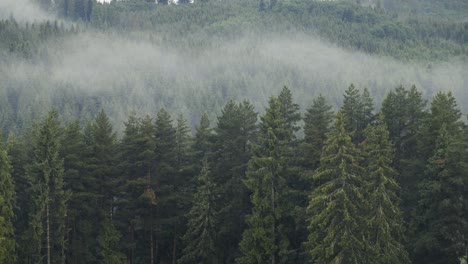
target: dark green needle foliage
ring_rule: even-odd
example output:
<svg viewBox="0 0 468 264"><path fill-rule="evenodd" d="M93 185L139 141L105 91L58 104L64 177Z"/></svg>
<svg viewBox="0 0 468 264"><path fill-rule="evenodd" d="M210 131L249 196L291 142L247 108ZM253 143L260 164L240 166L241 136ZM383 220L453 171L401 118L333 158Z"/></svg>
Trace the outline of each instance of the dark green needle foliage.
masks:
<svg viewBox="0 0 468 264"><path fill-rule="evenodd" d="M199 185L196 192L193 197L193 205L190 211L187 215L188 222L187 225L187 231L183 237L183 239L185 246L182 253L182 256L179 260L180 263L200 263L213 264L218 263L217 258L217 254L215 245L216 241L216 226L217 214L215 205L216 205L215 201L217 197L216 190L216 185L214 184L213 175L209 169L209 165L206 159L202 163L202 168L198 177L197 177Z"/></svg>
<svg viewBox="0 0 468 264"><path fill-rule="evenodd" d="M400 188L395 178L397 174L391 165L394 157L394 150L389 138L389 133L386 126L382 112L378 117L375 126L366 128L365 133L365 142L363 146L367 169L366 168L367 192L368 193L369 209L367 219L368 223L369 241L375 253L371 256L371 263L380 263L384 264L399 263L409 263L409 257L402 243L403 239L403 221L399 206L399 196Z"/></svg>
<svg viewBox="0 0 468 264"><path fill-rule="evenodd" d="M247 178L244 182L247 187L251 192L252 211L246 218L247 227L243 234L243 236L240 246L242 256L237 259L237 263L288 263L288 252L289 242L284 230L283 222L288 210L284 197L287 187L284 175L286 160L284 156L287 145L291 137L290 128L282 117L281 106L280 100L273 96L269 101L269 105L264 116L261 119L258 142L254 149L254 155L250 161L247 172Z"/></svg>
<svg viewBox="0 0 468 264"><path fill-rule="evenodd" d="M308 212L310 216L308 229L310 233L307 244L313 263L373 263L368 260L373 253L370 240L367 236L367 225L364 212L369 211L369 202L366 198L364 177L365 169L360 166L361 161L360 154L352 142L350 133L346 131L344 114L340 111L336 118L335 123L329 134L322 153L320 165L312 177L320 184L312 192L308 208Z"/></svg>
<svg viewBox="0 0 468 264"><path fill-rule="evenodd" d="M15 233L13 224L15 220L14 210L15 204L15 188L11 172L12 168L6 148L2 142L0 142L0 263L11 264L16 263L15 240Z"/></svg>

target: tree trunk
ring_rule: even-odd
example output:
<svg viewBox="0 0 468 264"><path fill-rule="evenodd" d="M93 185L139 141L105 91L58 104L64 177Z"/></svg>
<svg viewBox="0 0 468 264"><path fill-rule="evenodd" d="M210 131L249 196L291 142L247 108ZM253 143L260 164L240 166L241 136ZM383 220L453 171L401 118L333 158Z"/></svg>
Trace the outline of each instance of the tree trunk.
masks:
<svg viewBox="0 0 468 264"><path fill-rule="evenodd" d="M150 243L151 247L150 254L150 264L154 264L154 249L153 234L152 228L151 227L150 234Z"/></svg>
<svg viewBox="0 0 468 264"><path fill-rule="evenodd" d="M176 262L176 233L174 233L173 242L172 258L172 264L176 264L177 260Z"/></svg>
<svg viewBox="0 0 468 264"><path fill-rule="evenodd" d="M50 240L50 226L49 205L50 204L46 203L46 223L47 235L46 239L47 243L47 264L51 264L51 257L50 255L51 251Z"/></svg>
<svg viewBox="0 0 468 264"><path fill-rule="evenodd" d="M275 207L275 196L274 183L274 179L272 179L271 190L271 203L273 216L272 233L274 240L273 238L273 243L276 244L276 230ZM272 252L272 264L275 264L276 260L276 252Z"/></svg>

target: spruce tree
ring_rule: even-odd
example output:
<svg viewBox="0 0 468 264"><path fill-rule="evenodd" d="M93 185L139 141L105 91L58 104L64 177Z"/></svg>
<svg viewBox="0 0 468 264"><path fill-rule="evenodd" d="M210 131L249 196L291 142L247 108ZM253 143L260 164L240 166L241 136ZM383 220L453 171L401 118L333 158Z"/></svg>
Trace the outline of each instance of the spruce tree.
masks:
<svg viewBox="0 0 468 264"><path fill-rule="evenodd" d="M96 208L92 212L94 223L93 227L95 236L101 237L106 241L110 233L114 237L115 230L113 221L116 207L115 200L117 193L117 187L121 180L117 175L117 154L116 135L108 117L104 110L101 110L96 117L90 127L90 144L91 158L89 164L90 176L93 180L92 192L96 194L94 203ZM105 261L101 253L110 251L114 252L118 252L118 248L116 244L112 243L107 244L98 242L97 247L88 249L93 251L95 255L99 257L101 261Z"/></svg>
<svg viewBox="0 0 468 264"><path fill-rule="evenodd" d="M193 148L195 163L202 163L203 158L210 158L210 154L212 150L213 146L213 130L210 126L210 122L207 114L205 112L201 117L199 125L195 127L196 132L194 140Z"/></svg>
<svg viewBox="0 0 468 264"><path fill-rule="evenodd" d="M125 129L120 148L121 153L120 160L120 166L123 178L118 197L118 205L117 217L119 221L116 223L116 227L122 231L123 236L121 245L126 249L128 262L135 263L138 257L149 259L154 263L154 229L154 208L157 203L154 182L152 176L155 143L154 139L155 129L152 119L148 115L143 118L137 118L135 114L131 114L125 124Z"/></svg>
<svg viewBox="0 0 468 264"><path fill-rule="evenodd" d="M245 172L252 153L251 144L256 141L257 125L256 127L257 115L252 104L247 101L240 103L229 101L223 109L221 114L218 118L216 127L213 147L212 170L215 176L215 180L220 196L216 205L219 210L218 230L219 234L216 246L220 256L220 262L225 262L232 263L238 254L238 247L245 225L244 219L250 208L250 202L248 190L242 181L245 177Z"/></svg>
<svg viewBox="0 0 468 264"><path fill-rule="evenodd" d="M352 137L354 143L360 143L363 138L363 131L372 120L373 116L372 112L373 110L373 103L367 88L361 93L352 83L349 88L345 91L343 103L341 110L343 112L345 119L345 127L347 131L353 132L353 139Z"/></svg>
<svg viewBox="0 0 468 264"><path fill-rule="evenodd" d="M424 180L420 184L420 191L419 212L420 217L418 234L413 255L414 263L460 263L462 258L466 258L468 241L468 197L467 193L468 157L468 144L466 138L462 131L455 132L448 130L447 124L442 124L437 137L433 156L429 158Z"/></svg>
<svg viewBox="0 0 468 264"><path fill-rule="evenodd" d="M155 183L157 187L155 191L159 198L156 213L156 239L155 244L159 251L155 251L155 262L163 261L168 262L174 260L174 240L179 222L173 221L179 217L178 203L177 199L179 195L176 193L177 175L176 167L177 161L177 155L176 148L177 144L176 137L176 128L174 128L170 114L163 108L158 112L155 124ZM161 256L159 253L165 253Z"/></svg>
<svg viewBox="0 0 468 264"><path fill-rule="evenodd" d="M34 135L33 147L34 155L32 163L28 164L26 173L30 183L30 187L29 191L33 200L31 201L30 216L29 237L33 247L33 251L31 253L30 260L36 262L44 260L47 264L54 263L65 263L65 223L67 212L67 205L69 198L69 194L64 189L63 173L64 175L63 160L59 159L60 139L62 132L58 118L58 114L55 110L50 112L43 122L37 128Z"/></svg>
<svg viewBox="0 0 468 264"><path fill-rule="evenodd" d="M286 86L284 86L279 95L278 98L280 102L281 116L286 127L287 131L291 133L291 141L295 140L295 134L300 128L297 123L301 120L301 116L299 112L299 105L293 102L292 91Z"/></svg>
<svg viewBox="0 0 468 264"><path fill-rule="evenodd" d="M16 263L15 240L15 233L13 225L15 218L14 212L15 202L15 189L13 179L11 173L12 169L6 148L1 141L0 144L0 263L11 264Z"/></svg>
<svg viewBox="0 0 468 264"><path fill-rule="evenodd" d="M372 263L392 264L393 263L409 263L409 257L402 243L403 239L403 221L399 206L399 196L400 188L395 178L397 173L391 166L394 154L393 146L389 140L389 133L386 127L382 112L378 117L377 121L374 127L369 126L365 131L365 142L363 146L365 153L367 170L368 191L369 210L367 218L369 235L370 242L374 250L371 260Z"/></svg>
<svg viewBox="0 0 468 264"><path fill-rule="evenodd" d="M285 263L289 262L288 255L289 240L284 232L283 222L286 215L287 209L284 197L286 189L286 180L283 175L285 163L284 154L286 147L291 137L288 125L282 117L281 108L281 103L278 98L272 97L269 102L269 107L261 120L258 144L255 148L254 155L250 161L247 172L247 178L244 182L248 189L252 192L251 201L253 206L252 211L246 218L247 228L244 232L240 247L242 256L237 259L237 263Z"/></svg>
<svg viewBox="0 0 468 264"><path fill-rule="evenodd" d="M341 111L337 116L334 126L329 134L322 153L320 166L313 176L314 180L319 182L319 186L312 192L308 209L310 215L309 226L309 235L307 245L309 249L309 253L315 263L367 263L371 253L369 240L366 236L367 228L363 212L368 211L368 204L365 198L365 189L363 176L364 170L360 165L360 154L352 142L350 133L345 130L345 118Z"/></svg>
<svg viewBox="0 0 468 264"><path fill-rule="evenodd" d="M314 99L311 106L307 110L304 117L304 141L301 145L302 152L304 158L302 162L304 168L310 170L314 170L318 167L323 146L326 140L326 135L329 131L330 125L333 120L333 113L332 108L326 101L325 97L321 95Z"/></svg>
<svg viewBox="0 0 468 264"><path fill-rule="evenodd" d="M67 262L72 264L81 263L87 263L96 261L96 257L91 249L96 247L96 229L94 226L94 215L97 197L98 195L93 188L95 182L89 173L90 149L85 143L79 122L76 121L69 124L65 129L61 141L60 156L64 162L64 189L72 193L68 204L67 221Z"/></svg>
<svg viewBox="0 0 468 264"><path fill-rule="evenodd" d="M183 238L185 245L182 253L182 257L179 260L180 263L202 263L213 264L218 263L216 249L215 245L216 241L216 214L217 214L215 206L216 194L216 187L214 183L213 176L209 169L209 165L206 159L202 163L202 169L198 177L199 186L193 198L193 205L187 216L188 220L188 228Z"/></svg>

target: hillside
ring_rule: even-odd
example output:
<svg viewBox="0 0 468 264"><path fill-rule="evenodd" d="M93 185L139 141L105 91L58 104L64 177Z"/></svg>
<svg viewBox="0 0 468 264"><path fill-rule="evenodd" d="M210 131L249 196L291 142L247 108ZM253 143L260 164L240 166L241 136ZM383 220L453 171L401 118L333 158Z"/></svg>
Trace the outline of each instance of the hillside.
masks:
<svg viewBox="0 0 468 264"><path fill-rule="evenodd" d="M259 110L264 106L269 95L287 84L299 95L301 107L308 105L313 96L322 93L331 97L334 105L339 105L343 91L351 83L368 88L379 102L387 91L402 84L408 87L414 84L429 98L437 90L452 90L463 106L467 104L466 77L468 46L468 24L455 19L440 19L421 9L422 4L415 1L413 11L419 16L407 16L403 13L397 14L395 7L372 8L345 1L328 2L280 1L272 8L259 9L258 3L242 0L222 2L216 1L164 6L142 1L125 1L108 4L69 0L66 13L62 2L56 2L57 19L67 14L66 20L34 22L30 20L55 17L31 6L28 20L12 12L0 25L0 51L2 63L0 73L3 81L0 85L4 110L0 125L6 130L20 131L53 105L68 118L78 118L84 122L90 119L101 107L106 110L115 124L120 126L132 110L151 113L163 106L186 115L193 125L205 110L215 115L228 99L250 99ZM431 3L431 10L436 9L442 14L464 10L455 8L449 9ZM462 3L454 1L454 7L464 7Z"/></svg>

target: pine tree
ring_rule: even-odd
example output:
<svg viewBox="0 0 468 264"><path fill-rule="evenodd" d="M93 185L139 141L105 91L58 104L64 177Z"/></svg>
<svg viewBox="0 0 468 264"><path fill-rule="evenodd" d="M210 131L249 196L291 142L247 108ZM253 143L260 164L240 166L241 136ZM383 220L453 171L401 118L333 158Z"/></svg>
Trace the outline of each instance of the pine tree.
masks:
<svg viewBox="0 0 468 264"><path fill-rule="evenodd" d="M94 191L93 187L95 183L89 172L88 163L90 159L90 149L85 143L79 122L76 121L69 124L65 129L61 141L60 156L64 162L64 188L71 193L67 215L67 232L66 236L67 240L67 263L87 263L96 261L96 257L93 253L91 249L95 247L96 228L94 228L94 213L98 194Z"/></svg>
<svg viewBox="0 0 468 264"><path fill-rule="evenodd" d="M309 200L309 196L314 187L312 179L313 172L318 168L320 162L320 158L323 146L333 118L332 106L328 105L325 98L321 95L313 100L312 104L307 110L304 116L304 140L300 143L296 152L296 162L300 169L294 185L290 186L295 189L296 194L293 203L295 207L294 213L295 221L294 237L291 241L293 246L300 257L296 262L305 262L308 257L302 245L307 239L307 215L306 210Z"/></svg>
<svg viewBox="0 0 468 264"><path fill-rule="evenodd" d="M202 169L199 176L198 175L199 186L193 198L193 205L187 216L188 220L188 229L183 238L185 245L182 256L179 260L180 263L218 263L216 256L217 254L215 245L216 241L216 218L215 201L216 199L215 186L212 173L210 172L208 163L205 158L203 162Z"/></svg>
<svg viewBox="0 0 468 264"><path fill-rule="evenodd" d="M11 264L16 263L15 240L15 233L13 225L15 218L14 212L15 202L15 189L13 179L11 173L12 168L10 162L6 149L2 142L0 142L0 263Z"/></svg>
<svg viewBox="0 0 468 264"><path fill-rule="evenodd" d="M240 246L242 256L237 259L238 263L288 263L288 250L289 242L283 228L283 223L287 210L285 206L284 195L286 188L286 180L282 174L284 170L285 161L283 156L286 146L290 139L290 133L288 125L281 116L281 102L277 98L271 97L269 103L269 107L261 120L258 144L255 149L254 155L249 163L247 174L247 178L244 182L248 189L252 192L251 199L253 206L252 211L246 218L248 228L244 231L242 240Z"/></svg>
<svg viewBox="0 0 468 264"><path fill-rule="evenodd" d="M368 191L369 197L366 197L370 203L369 214L367 218L369 230L369 238L375 253L372 257L371 263L409 263L409 257L402 243L403 239L403 221L399 206L399 195L400 188L395 179L397 173L391 166L393 159L394 152L393 147L389 140L389 133L386 127L383 114L381 112L374 127L368 127L365 131L365 140L364 147L367 169Z"/></svg>
<svg viewBox="0 0 468 264"><path fill-rule="evenodd" d="M212 151L213 145L213 129L210 128L210 122L207 114L205 112L201 117L199 126L195 127L196 132L194 140L193 148L195 163L201 163L204 158L209 158Z"/></svg>
<svg viewBox="0 0 468 264"><path fill-rule="evenodd" d="M100 225L100 229L99 236L95 239L97 240L98 248L97 250L99 258L99 263L108 264L126 264L125 256L121 252L117 251L119 241L120 237L120 234L115 228L111 221L106 220Z"/></svg>
<svg viewBox="0 0 468 264"><path fill-rule="evenodd" d="M91 188L97 199L94 201L95 207L93 214L94 225L93 225L95 236L107 238L106 232L115 233L108 230L114 229L113 219L116 207L114 202L117 192L117 187L121 180L117 176L117 154L116 135L108 117L104 110L101 110L96 117L91 125L89 138L92 158L89 163L90 175L95 183ZM103 261L101 252L110 250L101 246L115 246L111 249L113 253L119 250L114 243L107 244L103 244L98 241L96 248L91 248L96 256L100 256Z"/></svg>
<svg viewBox="0 0 468 264"><path fill-rule="evenodd" d="M419 210L420 215L419 230L413 257L415 263L460 263L462 257L466 257L466 250L468 243L468 212L467 182L468 168L468 144L465 136L461 130L451 132L445 122L440 129L435 144L434 155L429 158L425 177L420 186L420 193ZM447 120L453 124L457 122L455 119Z"/></svg>
<svg viewBox="0 0 468 264"><path fill-rule="evenodd" d="M178 193L176 193L177 183L177 153L176 149L177 143L176 134L176 130L172 124L172 120L168 112L163 108L158 112L155 124L155 183L157 187L155 191L158 195L157 215L156 234L157 240L155 243L158 250L155 253L155 262L163 261L167 262L174 261L174 240L178 224L175 220L179 217L178 202ZM159 252L165 252L165 255L159 255Z"/></svg>
<svg viewBox="0 0 468 264"><path fill-rule="evenodd" d="M217 127L215 128L216 136L214 137L213 152L213 172L215 176L215 180L220 196L216 206L220 210L217 230L219 234L216 246L220 256L220 262L225 262L232 263L238 254L238 247L245 225L244 219L250 208L250 201L248 191L242 180L245 179L245 173L248 162L251 156L251 144L256 141L257 126L256 128L257 115L252 104L247 101L240 103L229 101L222 110L222 114L218 118Z"/></svg>
<svg viewBox="0 0 468 264"><path fill-rule="evenodd" d="M65 226L66 210L69 197L69 193L65 192L63 178L64 171L63 162L59 157L61 130L57 111L51 111L46 118L39 126L35 132L33 144L34 158L32 163L28 165L26 173L30 183L30 187L29 191L33 200L30 210L30 222L29 235L34 248L32 253L31 260L36 261L40 261L43 257L47 263L65 263Z"/></svg>
<svg viewBox="0 0 468 264"><path fill-rule="evenodd" d="M415 211L419 199L417 189L421 179L421 171L424 171L425 158L421 157L420 148L422 139L421 134L423 122L426 118L427 113L425 112L426 102L422 98L422 94L413 86L409 90L401 86L388 93L382 104L382 112L389 130L389 137L395 147L395 156L393 166L398 171L397 181L401 187L401 202L400 207L403 213L404 218L404 222L406 226L405 231L408 239L406 245L409 253L414 246L414 239L416 230L415 226L417 221L416 218L417 212Z"/></svg>
<svg viewBox="0 0 468 264"><path fill-rule="evenodd" d="M362 93L351 84L349 88L345 91L343 103L341 109L344 115L345 119L345 128L349 131L354 133L352 138L354 143L358 143L362 141L363 137L363 131L372 120L373 116L372 112L373 110L373 103L371 98L367 89L365 89Z"/></svg>
<svg viewBox="0 0 468 264"><path fill-rule="evenodd" d="M121 245L126 248L128 263L134 263L138 257L149 259L154 263L154 231L154 208L158 202L154 191L155 187L152 180L152 173L153 167L155 142L154 138L155 132L155 128L152 119L148 115L143 118L137 118L135 114L131 114L125 124L125 129L120 148L121 151L120 164L121 171L124 178L123 183L120 187L120 193L117 201L118 207L122 209L117 211L116 219L118 218L116 225L122 232L123 236Z"/></svg>
<svg viewBox="0 0 468 264"><path fill-rule="evenodd" d="M16 198L15 200L16 204L14 212L15 214L14 229L16 233L16 242L17 244L16 251L18 259L25 260L31 259L32 252L34 251L30 238L30 234L28 233L29 221L29 212L31 201L31 194L27 192L30 185L26 173L25 165L30 163L32 159L32 144L28 141L33 138L29 136L30 132L22 138L18 138L14 133L10 133L7 142L8 155L10 159L11 167L11 173L15 187Z"/></svg>
<svg viewBox="0 0 468 264"><path fill-rule="evenodd" d="M304 159L302 165L309 170L314 170L318 167L323 146L333 118L332 106L328 105L325 98L321 95L320 95L312 101L312 105L308 108L304 117L304 141L301 147Z"/></svg>
<svg viewBox="0 0 468 264"><path fill-rule="evenodd" d="M351 140L351 135L345 129L344 115L341 111L337 116L334 126L329 134L322 153L320 166L314 175L314 179L321 184L312 192L308 210L310 215L309 230L310 234L308 240L309 253L315 263L369 263L368 259L371 253L368 238L366 238L366 231L367 227L362 213L368 211L368 206L365 195L363 175L364 171L360 164L360 155Z"/></svg>
<svg viewBox="0 0 468 264"><path fill-rule="evenodd" d="M286 86L284 86L278 97L279 101L280 101L281 117L282 118L286 128L291 134L291 141L295 141L295 133L301 128L296 124L301 120L301 116L299 112L299 105L293 102L292 93L290 89Z"/></svg>

